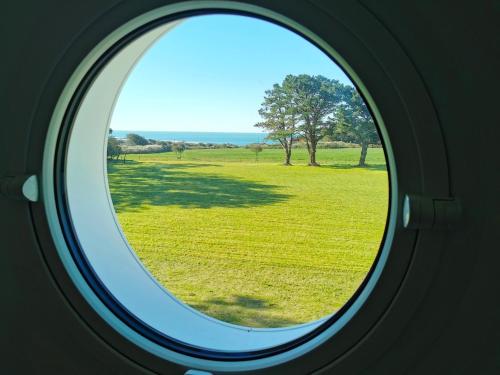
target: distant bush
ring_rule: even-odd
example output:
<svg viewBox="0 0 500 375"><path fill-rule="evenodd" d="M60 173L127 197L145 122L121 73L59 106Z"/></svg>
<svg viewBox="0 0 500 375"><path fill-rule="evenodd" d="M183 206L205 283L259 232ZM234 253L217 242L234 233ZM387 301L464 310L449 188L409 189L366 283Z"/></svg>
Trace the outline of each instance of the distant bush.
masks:
<svg viewBox="0 0 500 375"><path fill-rule="evenodd" d="M153 153L168 152L172 151L172 149L171 145L165 144L164 145L160 144L155 144L151 145L139 145L131 146L129 145L121 146L123 153L128 154L148 154Z"/></svg>
<svg viewBox="0 0 500 375"><path fill-rule="evenodd" d="M191 148L195 148L210 149L215 149L234 148L238 148L242 147L234 144L226 143L222 144L208 143L198 143L196 144L188 144L190 149Z"/></svg>
<svg viewBox="0 0 500 375"><path fill-rule="evenodd" d="M354 143L339 141L329 141L325 142L319 142L317 148L329 149L350 148L356 148L361 146L359 145Z"/></svg>
<svg viewBox="0 0 500 375"><path fill-rule="evenodd" d="M149 141L145 138L137 134L132 133L128 133L126 137L127 143L129 146L141 146L148 145L149 143Z"/></svg>

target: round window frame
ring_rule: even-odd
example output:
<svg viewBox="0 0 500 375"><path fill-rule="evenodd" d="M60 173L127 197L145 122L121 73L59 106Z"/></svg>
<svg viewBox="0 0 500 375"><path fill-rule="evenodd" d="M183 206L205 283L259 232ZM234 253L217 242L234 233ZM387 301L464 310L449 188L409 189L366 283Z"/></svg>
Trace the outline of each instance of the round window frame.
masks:
<svg viewBox="0 0 500 375"><path fill-rule="evenodd" d="M268 361L265 363L255 363L255 360L243 367L239 366L222 366L218 362L216 366L211 360L206 363L199 363L193 364L189 361L186 362L183 358L173 358L170 356L165 357L163 353L155 348L148 344L142 346L140 342L138 346L141 346L149 352L168 360L172 360L185 366L189 367L204 368L208 370L229 370L242 369L249 370L253 369L255 370L283 364L304 356L307 353L299 353L299 355L293 357L287 356L276 361ZM75 276L67 266L71 263L71 259L68 259L66 253L61 253L60 248L62 238L59 233L54 234L54 224L57 230L57 223L54 223L53 211L47 210L45 218L52 234L55 243L54 244L65 268L73 282L77 287L79 293L86 294L85 299L87 303L92 306L95 311L103 308L99 305L99 301L97 300L91 295L90 290L85 290L86 288L85 283L82 284L82 280ZM440 191L447 191L447 184L445 179L440 179L434 184L427 186L422 183L423 175L436 175L436 169L439 175L443 176L443 168L446 173L446 165L445 161L439 160L437 167L433 168L428 165L425 161L420 158L416 164L418 168L417 173L417 178L410 179L408 180L413 180L411 184L415 187L411 191L416 191L420 190L425 191L431 191L435 190ZM44 157L44 172L42 173L43 187L43 196L45 208L53 203L51 193L54 193L48 188L47 181L50 185L52 181L52 176L50 172L53 165L53 143L54 139L48 138L47 139ZM257 8L250 4L219 2L210 2L219 4L214 8L222 7L225 9L233 7L238 9L231 9L241 11L241 7L247 8L245 10L253 16L259 12L263 12L269 14L269 10L257 6ZM407 260L407 267L405 271L409 270L416 238L416 232L408 232L409 242L408 239L399 243L397 247L410 248L406 258ZM402 190L400 189L398 194L394 194L394 191L391 192L392 196L392 202L397 202L393 207L396 213L397 214L391 216L397 221L398 230L402 230L400 223L400 205ZM183 3L179 3L172 6L167 6L162 9L172 7L177 8L176 13L178 13L178 6L182 5L190 7L197 6L201 9L208 9L208 2L195 2L190 4ZM443 150L441 140L438 139L433 148L433 152L429 153L435 158L437 156L442 158ZM413 133L410 139L410 143L414 143L415 146L421 141L422 135L426 136L426 132L415 131L413 127ZM108 324L115 325L115 328L120 325L113 321L113 317L103 310L99 312L100 317L104 319ZM378 108L373 105L373 100L366 90L360 85L361 80L354 81L362 88L362 91L369 104L371 110ZM62 109L61 104L65 109L66 105L63 103L69 98L63 94L58 104L54 113L57 113L57 108ZM396 290L398 290L402 283L403 278L399 276L395 278L399 281L396 288L390 288L394 291L390 293L393 298ZM120 333L130 340L135 341L133 337L129 334L130 332L124 334L124 330ZM374 114L378 123L381 123L380 113L378 111ZM58 116L54 115L51 122L51 126L58 122ZM430 102L426 96L424 90L424 96L423 101L428 106ZM433 117L433 120L429 126L432 129L437 123ZM359 341L364 335L356 335L357 337L356 341ZM351 72L350 72L349 76L353 78L358 77ZM83 72L77 70L73 77ZM300 25L296 24L298 27L294 28L295 33L299 29ZM282 17L280 13L274 13L275 16ZM150 13L156 13L159 9L155 9ZM431 111L427 114L433 116L431 105ZM294 15L300 19L300 15L296 14ZM276 18L271 20L276 23ZM396 167L391 167L394 172ZM331 342L331 337L326 340ZM338 354L332 357L338 358ZM55 278L64 277L60 275ZM343 27L339 23L337 26ZM414 147L416 151L419 147ZM55 273L60 274L60 270ZM348 65L342 65L344 68ZM396 83L394 86L399 87ZM317 31L316 35L320 35ZM422 100L418 101L422 104ZM390 158L386 160L390 162ZM404 276L407 272L403 272ZM380 314L376 315L380 318ZM415 188L420 183L419 187ZM314 352L317 352L316 347ZM395 182L396 184L396 178L394 178ZM418 94L422 94L420 91ZM345 347L343 351L345 353Z"/></svg>
<svg viewBox="0 0 500 375"><path fill-rule="evenodd" d="M370 292L384 266L380 259L386 258L392 241L386 237L390 221L394 222L395 213L391 211L391 190L396 189L391 184L394 168L390 169L390 148L382 135L383 148L388 167L389 190L388 199L388 214L377 254L365 278L349 299L334 315L304 324L306 333L288 341L263 349L248 351L226 352L180 341L164 332L154 328L146 321L142 320L127 308L113 293L102 280L102 275L95 271L92 262L86 255L85 247L78 238L78 229L73 223L68 195L68 179L71 175L68 171L68 156L71 134L83 101L94 83L110 61L133 42L147 33L167 24L196 16L215 14L250 16L285 27L292 32L298 33L286 25L280 24L275 20L238 11L215 9L207 10L182 12L160 17L137 28L123 37L102 54L94 64L90 67L73 95L61 125L56 153L56 169L55 173L58 213L68 247L79 270L94 292L114 314L143 336L164 347L182 354L203 359L223 361L244 361L255 360L276 355L288 351L306 343L330 328L339 320L346 320L345 316L354 315ZM296 329L299 327L284 327L276 330L282 332L289 329ZM329 335L333 335L342 326L341 322L339 327L335 327ZM305 35L298 35L312 43ZM119 223L113 211L114 221ZM148 53L149 45L143 53ZM381 126L376 123L377 129ZM122 232L121 237L126 238ZM328 55L334 62L334 58ZM311 325L312 329L306 328ZM265 333L261 330L260 335Z"/></svg>

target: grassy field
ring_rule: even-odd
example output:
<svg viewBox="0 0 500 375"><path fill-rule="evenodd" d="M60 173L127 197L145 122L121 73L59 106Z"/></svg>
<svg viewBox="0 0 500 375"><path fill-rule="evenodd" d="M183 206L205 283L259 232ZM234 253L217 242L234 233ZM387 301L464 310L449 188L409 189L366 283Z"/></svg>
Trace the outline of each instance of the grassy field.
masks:
<svg viewBox="0 0 500 375"><path fill-rule="evenodd" d="M116 162L108 163L110 189L120 223L130 243L149 270L163 285L183 301L209 315L232 323L256 327L277 327L307 322L333 312L342 306L362 282L376 255L383 234L388 204L388 182L382 149L369 149L366 169L354 167L359 157L359 149L317 150L321 167L307 167L307 150L294 150L292 167L281 166L282 151L266 149L259 156L259 162L248 149L187 150L180 162L173 153L131 155L127 163Z"/></svg>

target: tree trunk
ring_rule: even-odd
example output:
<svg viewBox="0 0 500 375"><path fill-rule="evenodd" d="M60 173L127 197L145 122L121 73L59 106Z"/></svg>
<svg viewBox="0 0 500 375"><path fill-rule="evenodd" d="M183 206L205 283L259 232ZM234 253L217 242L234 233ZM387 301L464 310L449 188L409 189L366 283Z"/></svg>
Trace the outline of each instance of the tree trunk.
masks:
<svg viewBox="0 0 500 375"><path fill-rule="evenodd" d="M282 140L284 141L280 141L285 152L285 159L283 164L286 165L291 165L290 161L291 155L291 145L292 147L291 140L289 143L287 139Z"/></svg>
<svg viewBox="0 0 500 375"><path fill-rule="evenodd" d="M286 156L285 160L284 165L291 165L290 158L291 160L291 147L288 147L286 150Z"/></svg>
<svg viewBox="0 0 500 375"><path fill-rule="evenodd" d="M361 153L358 166L362 167L366 166L366 162L365 164L368 148L368 143L362 143L361 146Z"/></svg>
<svg viewBox="0 0 500 375"><path fill-rule="evenodd" d="M308 165L311 166L319 166L319 165L316 161L316 149L317 143L315 142L311 142L310 147L308 147L309 154L310 160Z"/></svg>

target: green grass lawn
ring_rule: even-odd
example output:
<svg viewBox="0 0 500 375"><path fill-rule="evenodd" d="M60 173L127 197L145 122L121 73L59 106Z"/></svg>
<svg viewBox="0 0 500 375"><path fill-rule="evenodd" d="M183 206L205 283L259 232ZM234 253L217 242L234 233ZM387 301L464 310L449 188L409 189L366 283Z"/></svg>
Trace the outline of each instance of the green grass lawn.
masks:
<svg viewBox="0 0 500 375"><path fill-rule="evenodd" d="M110 189L120 223L130 243L142 261L157 280L181 300L209 315L232 323L256 327L277 327L306 322L334 312L349 299L365 277L377 253L384 230L388 204L388 182L382 149L369 149L366 169L355 167L359 157L359 149L317 150L321 167L307 167L307 150L294 150L291 167L281 166L282 151L266 149L259 156L259 162L248 149L216 149L212 150L187 150L180 162L173 153L131 155L127 163L116 162L108 163Z"/></svg>

